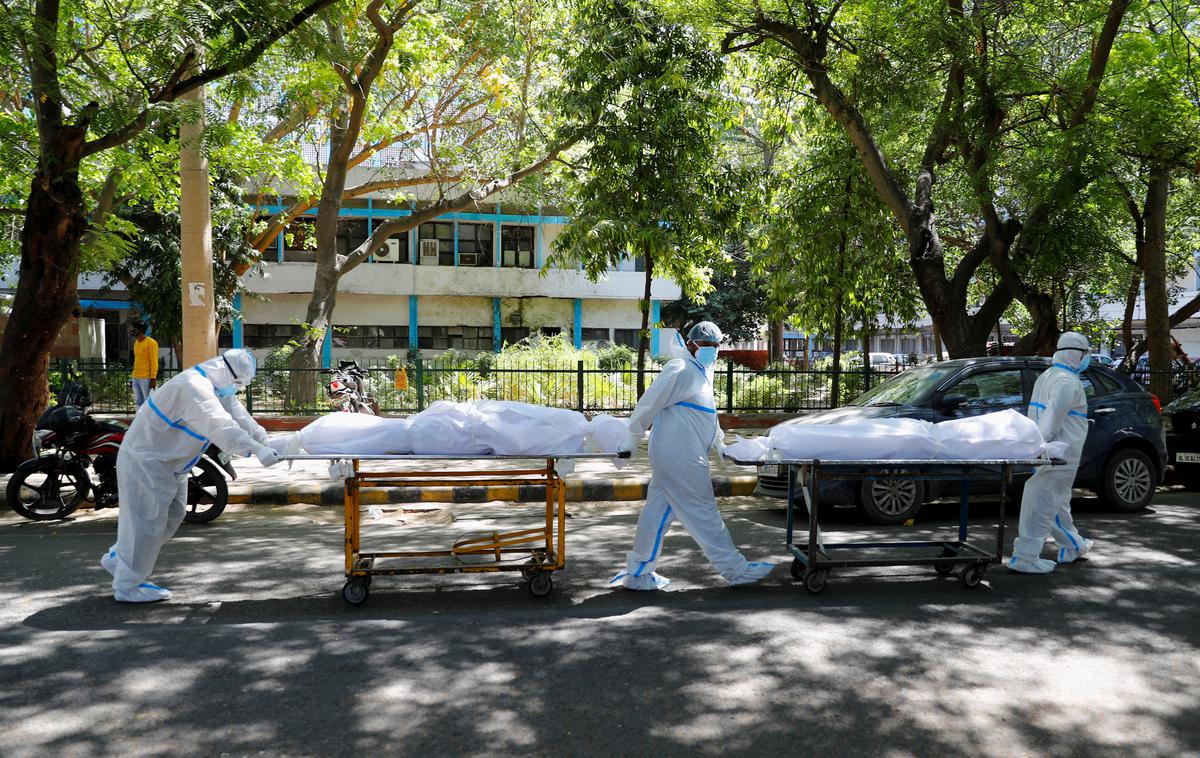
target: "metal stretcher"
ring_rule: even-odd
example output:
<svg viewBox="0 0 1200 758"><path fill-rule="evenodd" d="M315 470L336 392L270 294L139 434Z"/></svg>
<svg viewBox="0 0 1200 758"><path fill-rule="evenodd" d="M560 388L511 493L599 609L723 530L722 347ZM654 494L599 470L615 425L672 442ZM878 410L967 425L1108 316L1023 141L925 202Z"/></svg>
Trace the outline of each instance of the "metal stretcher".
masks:
<svg viewBox="0 0 1200 758"><path fill-rule="evenodd" d="M975 588L981 583L990 564L1000 562L1005 543L1005 504L1014 469L1063 463L1042 459L942 460L851 460L790 459L746 461L730 458L736 464L757 466L771 464L786 466L788 470L786 545L794 557L791 568L793 577L814 595L825 590L831 568L931 565L940 576L949 576L961 565L960 580L966 588ZM868 541L825 543L820 536L820 486L822 479L861 481L880 478L931 481L959 481L961 486L957 539L918 541ZM968 539L968 522L971 482L998 481L1000 504L994 546L990 548ZM807 540L802 543L795 542L794 531L797 490L801 494L808 516ZM848 554L864 551L908 551L894 557L852 558Z"/></svg>
<svg viewBox="0 0 1200 758"><path fill-rule="evenodd" d="M344 600L353 606L366 602L374 575L520 572L534 597L548 596L553 587L551 573L565 568L565 483L556 470L557 459L607 459L630 456L626 453L619 455L577 453L573 454L524 455L284 455L279 460L347 461L353 463L353 474L344 481L345 582L341 592ZM492 532L486 535L462 538L443 550L362 551L362 492L369 489L391 487L451 487L460 485L487 487L511 487L514 500L522 486L545 488L545 523L535 528ZM545 459L544 467L423 471L413 470L368 471L360 469L360 461L495 461Z"/></svg>

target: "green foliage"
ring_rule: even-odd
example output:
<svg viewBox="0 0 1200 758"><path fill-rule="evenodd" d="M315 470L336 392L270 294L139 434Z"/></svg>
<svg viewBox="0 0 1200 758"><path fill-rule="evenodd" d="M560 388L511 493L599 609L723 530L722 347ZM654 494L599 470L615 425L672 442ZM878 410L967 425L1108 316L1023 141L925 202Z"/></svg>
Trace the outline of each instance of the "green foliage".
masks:
<svg viewBox="0 0 1200 758"><path fill-rule="evenodd" d="M661 320L665 324L679 328L707 319L718 324L731 342L758 339L763 324L768 320L768 295L761 281L754 274L746 249L740 246L729 251L730 265L717 268L713 273L711 281L712 291L702 297L686 293L678 300L667 302L661 309Z"/></svg>

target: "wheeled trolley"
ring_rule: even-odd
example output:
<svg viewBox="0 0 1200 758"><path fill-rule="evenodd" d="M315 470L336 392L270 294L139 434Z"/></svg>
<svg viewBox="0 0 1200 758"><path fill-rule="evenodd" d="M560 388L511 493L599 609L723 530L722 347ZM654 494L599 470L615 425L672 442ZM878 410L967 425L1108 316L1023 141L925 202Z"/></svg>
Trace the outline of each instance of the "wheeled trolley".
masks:
<svg viewBox="0 0 1200 758"><path fill-rule="evenodd" d="M765 461L745 461L733 459L735 463L745 465L780 464L788 469L786 545L793 555L792 574L812 594L822 593L826 586L832 568L903 566L931 566L939 575L948 576L961 567L959 576L964 587L973 588L981 583L990 564L1001 562L1005 541L1005 505L1014 470L1051 464L1044 459L946 460L885 460L831 461L816 459L789 459ZM960 483L959 525L956 539L916 541L862 541L825 544L820 533L820 493L822 480L845 480L858 481L882 478L893 480L956 481ZM993 547L968 539L970 488L973 482L996 482L999 486L1000 505ZM805 542L797 542L794 535L798 492L808 513L808 525ZM851 557L856 551L897 552L887 557Z"/></svg>
<svg viewBox="0 0 1200 758"><path fill-rule="evenodd" d="M520 572L532 595L543 598L553 590L552 572L565 568L565 483L556 470L556 460L613 457L601 454L559 454L540 456L506 455L304 455L282 456L280 460L314 460L347 461L353 465L353 474L344 480L345 583L341 592L346 603L359 606L367 600L374 575ZM450 487L462 485L504 488L516 500L524 486L545 489L545 522L534 528L500 531L460 539L444 550L362 550L362 493L367 490L391 487ZM542 459L545 466L528 465L518 468L374 471L361 469L360 461L524 461Z"/></svg>

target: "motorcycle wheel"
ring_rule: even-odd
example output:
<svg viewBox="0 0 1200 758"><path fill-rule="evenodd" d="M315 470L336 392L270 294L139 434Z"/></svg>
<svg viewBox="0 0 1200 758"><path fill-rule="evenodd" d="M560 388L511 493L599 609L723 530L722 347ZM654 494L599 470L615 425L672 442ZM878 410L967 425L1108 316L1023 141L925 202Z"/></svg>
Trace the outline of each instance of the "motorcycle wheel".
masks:
<svg viewBox="0 0 1200 758"><path fill-rule="evenodd" d="M217 518L225 509L228 499L228 483L218 466L206 458L201 458L189 475L188 484L187 503L184 521L188 523L207 523Z"/></svg>
<svg viewBox="0 0 1200 758"><path fill-rule="evenodd" d="M91 481L86 470L76 463L64 464L59 455L48 455L27 461L20 465L8 483L6 493L8 505L22 517L32 520L53 520L65 518L75 511L87 497L91 489Z"/></svg>

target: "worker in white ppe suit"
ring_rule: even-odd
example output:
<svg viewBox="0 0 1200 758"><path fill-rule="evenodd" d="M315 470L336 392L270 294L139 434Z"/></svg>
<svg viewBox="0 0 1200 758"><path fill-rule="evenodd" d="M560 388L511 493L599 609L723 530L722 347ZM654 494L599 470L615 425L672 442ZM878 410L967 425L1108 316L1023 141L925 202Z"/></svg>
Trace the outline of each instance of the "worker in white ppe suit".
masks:
<svg viewBox="0 0 1200 758"><path fill-rule="evenodd" d="M163 544L174 534L185 516L188 474L211 442L227 452L245 456L256 455L265 467L278 462L278 454L265 444L268 433L258 425L237 399L236 392L250 383L256 371L254 356L245 350L233 349L182 372L153 391L138 411L121 445L116 464L120 497L117 541L101 559L101 565L113 575L112 585L115 599L123 602L150 602L168 599L172 592L147 581Z"/></svg>
<svg viewBox="0 0 1200 758"><path fill-rule="evenodd" d="M1040 466L1024 487L1017 538L1007 565L1012 570L1025 573L1049 573L1057 562L1040 557L1046 538L1052 535L1058 547L1057 563L1071 562L1090 551L1093 543L1081 537L1072 521L1070 503L1072 488L1089 428L1086 397L1079 375L1090 363L1090 348L1086 339L1078 333L1068 332L1060 336L1051 368L1041 374L1034 386L1027 416L1036 422L1045 441L1048 456L1066 461L1066 465Z"/></svg>
<svg viewBox="0 0 1200 758"><path fill-rule="evenodd" d="M620 449L635 452L645 430L653 424L649 447L652 475L645 506L639 518L633 549L627 554L627 568L611 581L632 590L657 590L670 582L653 571L661 555L663 539L674 521L680 521L722 577L732 585L755 583L771 572L773 563L749 561L737 550L719 513L711 482L708 454L712 447L723 448L713 392L713 369L722 335L716 324L701 321L689 331L686 345L677 334L676 357L669 361L636 405L629 422L630 437Z"/></svg>

